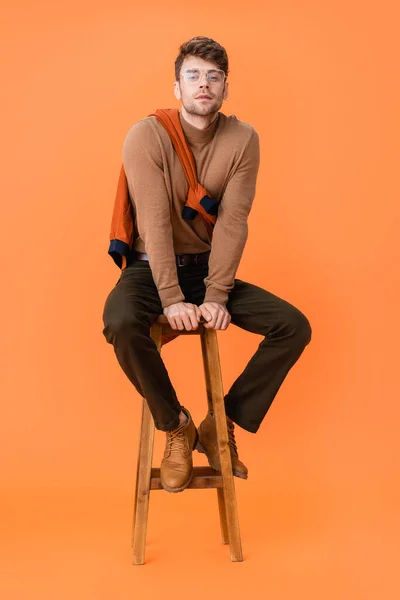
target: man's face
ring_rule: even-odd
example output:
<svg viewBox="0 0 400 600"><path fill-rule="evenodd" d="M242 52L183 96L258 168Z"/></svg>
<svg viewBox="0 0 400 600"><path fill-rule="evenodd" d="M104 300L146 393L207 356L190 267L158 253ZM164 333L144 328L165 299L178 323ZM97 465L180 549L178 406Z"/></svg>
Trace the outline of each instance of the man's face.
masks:
<svg viewBox="0 0 400 600"><path fill-rule="evenodd" d="M206 75L206 71L220 69L215 63L193 56L193 57L188 56L184 61L181 68L181 77L174 84L174 93L176 98L181 100L184 108L190 114L205 116L215 114L220 108L223 102L228 96L228 85L225 81L221 82L209 82ZM200 69L201 73L200 80L194 83L186 81L182 74L186 69ZM203 95L208 97L202 97Z"/></svg>

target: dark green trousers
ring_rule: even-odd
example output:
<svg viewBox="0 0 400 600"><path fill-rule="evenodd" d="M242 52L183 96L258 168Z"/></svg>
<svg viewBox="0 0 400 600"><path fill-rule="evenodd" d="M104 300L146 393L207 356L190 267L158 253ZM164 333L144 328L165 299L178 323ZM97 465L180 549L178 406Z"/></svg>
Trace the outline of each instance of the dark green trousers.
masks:
<svg viewBox="0 0 400 600"><path fill-rule="evenodd" d="M237 424L249 432L256 433L289 370L296 362L311 339L311 327L305 315L291 304L258 286L236 279L226 307L231 315L231 323L247 331L264 336L256 352L225 397L226 414ZM178 426L181 407L161 356L150 336L150 326L163 311L157 289L155 285L149 263L145 261L136 261L121 272L121 276L107 298L103 314L104 326L103 332L108 343L112 344L120 365L140 395L146 398L157 430L169 431ZM204 279L208 272L208 265L192 265L177 268L180 285L185 296L185 301L198 305L203 304L205 293Z"/></svg>

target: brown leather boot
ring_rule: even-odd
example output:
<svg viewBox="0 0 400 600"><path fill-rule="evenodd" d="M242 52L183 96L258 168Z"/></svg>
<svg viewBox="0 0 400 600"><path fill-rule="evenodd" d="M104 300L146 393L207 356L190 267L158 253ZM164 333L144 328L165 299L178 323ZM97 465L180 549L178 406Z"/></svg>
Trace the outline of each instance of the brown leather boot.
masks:
<svg viewBox="0 0 400 600"><path fill-rule="evenodd" d="M196 446L198 438L198 433L188 410L181 406L182 411L187 415L188 419L187 423L180 425L174 430L167 432L166 437L166 445L163 459L161 463L160 476L162 487L169 492L178 492L184 490L189 484L192 478L193 472L192 451Z"/></svg>
<svg viewBox="0 0 400 600"><path fill-rule="evenodd" d="M207 415L198 428L199 439L196 448L200 453L205 453L209 463L212 468L219 471L221 470L216 432L216 428L215 419L213 411L208 411ZM238 453L234 431L234 424L227 416L228 442L230 450L233 475L242 478L247 479L248 475L248 468L238 459Z"/></svg>

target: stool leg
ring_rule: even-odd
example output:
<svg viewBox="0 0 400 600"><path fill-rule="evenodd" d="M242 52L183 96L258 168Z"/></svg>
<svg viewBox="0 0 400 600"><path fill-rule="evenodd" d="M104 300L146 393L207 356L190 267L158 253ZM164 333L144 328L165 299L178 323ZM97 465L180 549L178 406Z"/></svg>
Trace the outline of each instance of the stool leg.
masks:
<svg viewBox="0 0 400 600"><path fill-rule="evenodd" d="M215 417L220 459L223 488L218 490L218 495L220 514L225 512L225 517L221 516L221 523L223 542L226 538L225 533L226 529L229 537L231 561L243 561L237 506L228 438L221 369L218 348L217 334L215 330L203 328L201 332L201 339L208 400L212 402Z"/></svg>
<svg viewBox="0 0 400 600"><path fill-rule="evenodd" d="M144 564L146 537L148 513L150 494L150 484L154 437L154 422L146 401L143 397L142 414L142 418L140 442L137 469L135 499L134 515L133 526L133 548L132 561L134 565L140 565Z"/></svg>
<svg viewBox="0 0 400 600"><path fill-rule="evenodd" d="M149 502L150 498L150 487L154 439L155 428L154 421L147 403L143 397L142 410L142 416L139 449L137 464L134 510L132 534L132 561L133 565L144 565L147 526ZM156 343L159 352L161 348L162 328L159 324L152 325L151 333L152 337Z"/></svg>
<svg viewBox="0 0 400 600"><path fill-rule="evenodd" d="M229 544L229 538L227 521L226 508L224 494L224 490L221 488L217 488L217 492L218 502L220 521L222 540L222 544Z"/></svg>
<svg viewBox="0 0 400 600"><path fill-rule="evenodd" d="M228 532L226 510L224 494L224 490L221 488L217 488L217 493L219 513L221 530L222 540L222 544L229 544L229 537ZM213 410L213 406L211 390L212 388L210 377L210 374L207 361L205 359L206 351L204 337L203 335L201 339L202 345L202 349L204 365L204 369L206 384L208 407L209 410Z"/></svg>

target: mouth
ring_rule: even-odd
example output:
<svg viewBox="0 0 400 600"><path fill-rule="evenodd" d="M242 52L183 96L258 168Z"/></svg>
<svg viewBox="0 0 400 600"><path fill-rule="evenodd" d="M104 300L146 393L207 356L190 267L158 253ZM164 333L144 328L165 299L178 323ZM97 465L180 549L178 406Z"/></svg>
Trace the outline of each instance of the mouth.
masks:
<svg viewBox="0 0 400 600"><path fill-rule="evenodd" d="M196 98L196 99L203 100L211 100L211 97L207 95L201 95L197 97Z"/></svg>

